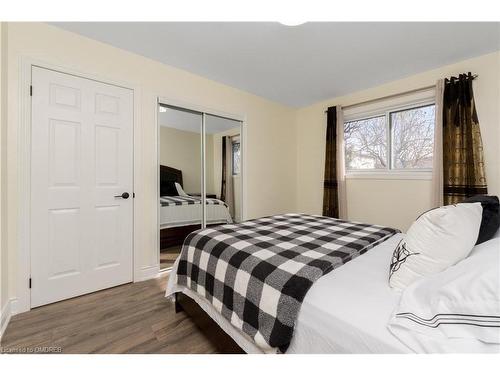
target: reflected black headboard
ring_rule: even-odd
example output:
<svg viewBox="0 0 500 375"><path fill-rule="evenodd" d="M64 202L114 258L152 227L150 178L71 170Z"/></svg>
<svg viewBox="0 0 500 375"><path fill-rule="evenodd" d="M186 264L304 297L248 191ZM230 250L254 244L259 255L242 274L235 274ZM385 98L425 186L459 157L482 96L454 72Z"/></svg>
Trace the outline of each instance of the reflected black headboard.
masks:
<svg viewBox="0 0 500 375"><path fill-rule="evenodd" d="M172 182L176 182L183 186L182 171L168 166L160 165L160 196L172 195L169 192Z"/></svg>

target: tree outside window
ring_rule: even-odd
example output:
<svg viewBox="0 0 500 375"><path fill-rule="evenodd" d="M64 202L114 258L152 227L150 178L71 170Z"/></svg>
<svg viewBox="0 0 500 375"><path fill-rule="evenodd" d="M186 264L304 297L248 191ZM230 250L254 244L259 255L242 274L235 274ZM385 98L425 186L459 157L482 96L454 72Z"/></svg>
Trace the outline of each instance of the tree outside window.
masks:
<svg viewBox="0 0 500 375"><path fill-rule="evenodd" d="M346 170L350 171L361 170L423 170L432 168L435 113L435 104L401 110L389 111L384 115L346 122L344 126Z"/></svg>

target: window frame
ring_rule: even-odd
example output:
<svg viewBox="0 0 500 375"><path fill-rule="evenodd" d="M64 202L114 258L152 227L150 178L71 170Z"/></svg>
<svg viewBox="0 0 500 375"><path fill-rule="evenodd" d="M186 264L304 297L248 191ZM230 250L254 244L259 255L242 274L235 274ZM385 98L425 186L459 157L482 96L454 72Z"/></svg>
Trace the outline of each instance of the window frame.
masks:
<svg viewBox="0 0 500 375"><path fill-rule="evenodd" d="M428 90L428 92L415 94L405 98L397 98L394 100L386 101L373 105L359 106L352 110L348 109L344 111L344 120L342 126L348 122L365 120L376 117L385 117L386 122L387 164L386 168L382 169L348 169L344 151L345 175L347 179L417 179L430 180L432 177L432 168L392 168L393 162L392 126L391 113L435 105L435 99L434 90Z"/></svg>

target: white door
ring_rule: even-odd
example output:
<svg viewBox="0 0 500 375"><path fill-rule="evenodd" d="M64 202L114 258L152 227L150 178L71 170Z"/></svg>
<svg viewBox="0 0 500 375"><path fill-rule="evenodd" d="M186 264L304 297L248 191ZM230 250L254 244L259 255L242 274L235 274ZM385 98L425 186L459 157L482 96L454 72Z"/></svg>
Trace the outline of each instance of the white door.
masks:
<svg viewBox="0 0 500 375"><path fill-rule="evenodd" d="M33 66L32 71L33 96L32 101L31 177L31 306L35 307L132 281L133 269L133 91L128 89ZM122 193L130 194L128 199L121 198Z"/></svg>

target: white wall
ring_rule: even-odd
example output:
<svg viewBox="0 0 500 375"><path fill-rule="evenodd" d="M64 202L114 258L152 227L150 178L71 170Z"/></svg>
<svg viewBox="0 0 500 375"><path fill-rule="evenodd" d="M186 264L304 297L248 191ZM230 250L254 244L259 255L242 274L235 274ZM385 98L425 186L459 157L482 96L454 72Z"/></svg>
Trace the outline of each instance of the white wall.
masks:
<svg viewBox="0 0 500 375"><path fill-rule="evenodd" d="M287 107L256 96L108 45L79 36L42 23L10 23L8 37L8 83L9 87L8 110L8 175L7 190L9 198L8 218L9 278L9 296L16 296L16 277L18 246L18 157L17 153L19 116L19 88L20 62L22 57L32 58L81 72L98 76L105 80L128 82L140 88L140 111L138 115L141 131L137 136L141 144L141 149L137 151L143 168L135 174L136 180L142 182L137 192L135 204L141 227L139 231L140 255L137 266L146 268L157 264L155 221L157 205L154 201L155 187L153 182L157 173L155 168L156 104L157 96L179 102L189 103L228 113L246 116L246 197L246 218L295 211L295 173L296 169L294 111Z"/></svg>
<svg viewBox="0 0 500 375"><path fill-rule="evenodd" d="M6 165L7 147L7 52L7 24L2 22L0 24L0 338L8 318L9 313L8 272L7 232L7 171Z"/></svg>
<svg viewBox="0 0 500 375"><path fill-rule="evenodd" d="M474 81L474 91L483 140L489 190L490 194L500 194L500 170L499 166L500 124L499 114L500 102L499 88L500 84L500 51L426 72L380 86L341 97L330 99L298 110L296 123L297 131L297 209L301 212L320 214L322 210L326 123L324 111L330 105L347 105L432 85L439 79L469 71L479 74L479 78ZM431 182L419 180L391 180L355 179L347 181L348 213L349 219L388 225L406 230L414 219L423 211L431 208Z"/></svg>

